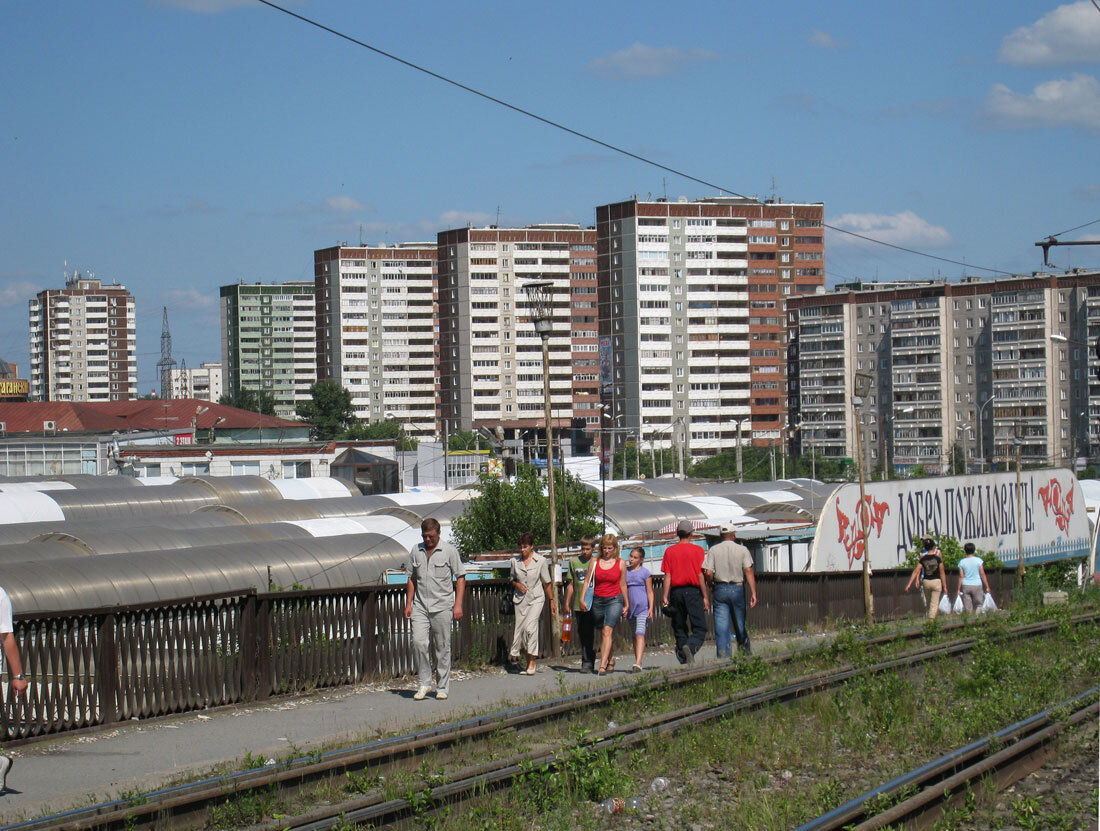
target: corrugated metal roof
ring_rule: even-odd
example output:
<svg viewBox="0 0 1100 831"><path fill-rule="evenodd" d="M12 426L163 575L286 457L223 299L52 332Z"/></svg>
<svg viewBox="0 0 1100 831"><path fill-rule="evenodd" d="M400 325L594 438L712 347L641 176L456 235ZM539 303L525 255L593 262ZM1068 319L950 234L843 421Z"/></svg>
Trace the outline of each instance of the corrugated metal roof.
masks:
<svg viewBox="0 0 1100 831"><path fill-rule="evenodd" d="M110 402L0 402L0 421L5 423L7 433L44 433L43 422L54 421L57 432L103 432L143 430L173 430L190 429L193 418L196 428L202 430L213 428L216 422L218 429L303 428L305 424L197 399L158 400L150 399Z"/></svg>

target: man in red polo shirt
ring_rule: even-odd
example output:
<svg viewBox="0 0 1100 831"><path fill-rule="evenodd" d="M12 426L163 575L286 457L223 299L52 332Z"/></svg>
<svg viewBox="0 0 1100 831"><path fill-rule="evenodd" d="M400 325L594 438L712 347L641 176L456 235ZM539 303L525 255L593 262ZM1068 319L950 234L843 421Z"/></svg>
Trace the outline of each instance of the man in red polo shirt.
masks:
<svg viewBox="0 0 1100 831"><path fill-rule="evenodd" d="M679 523L677 530L679 542L667 548L662 561L663 583L663 605L670 608L676 643L676 656L681 664L692 663L705 638L707 627L705 613L710 610L710 603L702 573L702 566L705 553L703 548L688 541L695 531L691 521L684 520Z"/></svg>

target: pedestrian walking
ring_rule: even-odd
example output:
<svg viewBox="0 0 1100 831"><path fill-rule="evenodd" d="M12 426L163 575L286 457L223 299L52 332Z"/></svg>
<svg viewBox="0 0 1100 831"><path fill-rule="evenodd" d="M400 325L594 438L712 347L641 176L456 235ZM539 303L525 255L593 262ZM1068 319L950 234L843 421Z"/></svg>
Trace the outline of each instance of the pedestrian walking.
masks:
<svg viewBox="0 0 1100 831"><path fill-rule="evenodd" d="M12 604L8 595L4 589L0 587L0 643L6 662L11 686L16 696L23 696L29 686L24 673L20 654L14 633ZM0 755L0 793L6 792L6 779L13 765L13 758L6 755Z"/></svg>
<svg viewBox="0 0 1100 831"><path fill-rule="evenodd" d="M519 674L534 675L536 671L536 658L539 653L539 629L541 613L548 598L553 613L557 615L557 603L549 568L549 559L535 553L533 536L530 532L521 534L518 541L519 553L512 559L510 577L513 588L513 602L515 606L515 624L513 640L509 652L511 659L518 662L522 656L527 658L525 668Z"/></svg>
<svg viewBox="0 0 1100 831"><path fill-rule="evenodd" d="M703 548L689 541L695 531L691 521L684 520L679 522L677 529L679 541L666 549L661 568L664 575L662 606L669 607L676 643L675 652L680 664L692 663L705 638L706 632L706 614L710 609L710 601L702 571L702 565L705 554Z"/></svg>
<svg viewBox="0 0 1100 831"><path fill-rule="evenodd" d="M581 671L594 672L596 656L594 640L596 626L592 605L593 596L591 590L586 595L584 588L589 568L595 551L596 539L591 535L586 535L580 540L580 553L568 561L569 579L566 585L565 602L573 617L574 629L581 651ZM579 603L583 597L586 608L582 610Z"/></svg>
<svg viewBox="0 0 1100 831"><path fill-rule="evenodd" d="M405 617L411 620L411 634L418 676L418 687L413 700L423 700L431 690L433 652L437 674L436 699L448 699L450 678L452 622L462 618L465 583L465 566L454 546L440 541L440 525L437 519L428 517L421 524L422 542L411 549L407 566L408 580L406 596Z"/></svg>
<svg viewBox="0 0 1100 831"><path fill-rule="evenodd" d="M586 597L589 585L593 586L593 600L592 609L597 627L601 627L601 648L598 675L603 675L614 670L615 658L612 653L614 628L618 621L628 615L629 601L627 595L626 569L621 559L618 538L612 534L607 534L600 540L599 558L591 563L585 585ZM582 604L587 605L582 597Z"/></svg>
<svg viewBox="0 0 1100 831"><path fill-rule="evenodd" d="M645 550L641 547L636 547L630 552L626 577L627 596L629 604L629 620L633 621L635 661L631 671L640 672L643 668L643 661L646 643L647 626L654 616L654 598L651 572L643 565Z"/></svg>
<svg viewBox="0 0 1100 831"><path fill-rule="evenodd" d="M970 613L981 609L986 594L989 590L988 580L984 570L983 560L975 554L976 548L974 544L969 542L964 545L964 552L967 556L959 560L959 581L958 594L962 595L964 612Z"/></svg>
<svg viewBox="0 0 1100 831"><path fill-rule="evenodd" d="M927 618L932 621L937 617L941 595L947 588L947 580L942 555L940 551L931 537L926 537L921 541L924 550L904 589L907 593L911 587L919 582L923 589L925 600L927 604Z"/></svg>
<svg viewBox="0 0 1100 831"><path fill-rule="evenodd" d="M720 528L721 541L709 548L704 557L702 568L707 580L713 583L712 599L717 657L721 659L730 657L731 637L731 624L738 646L746 655L751 654L751 645L746 626L746 583L749 590L748 607L753 608L758 604L752 556L748 548L736 541L735 527L728 523Z"/></svg>

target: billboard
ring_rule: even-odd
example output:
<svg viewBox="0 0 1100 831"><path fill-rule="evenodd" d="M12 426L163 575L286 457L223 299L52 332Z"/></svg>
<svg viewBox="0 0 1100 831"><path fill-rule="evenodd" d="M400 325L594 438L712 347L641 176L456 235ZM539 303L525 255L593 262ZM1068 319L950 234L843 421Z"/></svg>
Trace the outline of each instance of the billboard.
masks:
<svg viewBox="0 0 1100 831"><path fill-rule="evenodd" d="M1083 495L1075 475L1064 468L1022 471L1018 505L1016 472L866 483L865 491L868 519L865 538L859 513L860 493L858 484L845 484L833 492L827 500L816 529L810 571L861 570L868 552L872 569L894 568L904 563L906 551L913 547L913 538L935 533L957 538L961 543L972 542L981 550L993 550L1006 565L1016 565L1019 551L1018 532L1022 532L1024 564L1089 555L1091 536Z"/></svg>
<svg viewBox="0 0 1100 831"><path fill-rule="evenodd" d="M29 381L22 379L6 378L0 380L0 399L12 398L24 400L29 396Z"/></svg>

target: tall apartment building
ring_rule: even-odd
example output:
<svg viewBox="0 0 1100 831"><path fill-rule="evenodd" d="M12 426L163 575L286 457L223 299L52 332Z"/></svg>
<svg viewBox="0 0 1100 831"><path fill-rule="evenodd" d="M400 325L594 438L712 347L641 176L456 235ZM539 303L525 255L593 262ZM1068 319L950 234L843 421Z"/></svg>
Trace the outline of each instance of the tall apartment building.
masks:
<svg viewBox="0 0 1100 831"><path fill-rule="evenodd" d="M31 399L42 401L112 401L133 399L137 392L136 320L134 297L119 284L103 285L100 280L85 276L74 270L66 279L65 288L45 290L29 301L31 388Z"/></svg>
<svg viewBox="0 0 1100 831"><path fill-rule="evenodd" d="M284 418L294 418L297 403L308 400L310 386L317 380L314 283L305 281L280 283L240 283L221 287L222 372L225 393L236 394L245 389L271 394L275 402L275 415Z"/></svg>
<svg viewBox="0 0 1100 831"><path fill-rule="evenodd" d="M570 427L573 419L583 419L587 425L599 425L598 360L598 322L595 231L575 225L544 225L515 228L459 228L438 234L439 276L440 411L450 430L500 426L509 431L541 427L544 423L542 339L535 333L524 285L532 281L551 281L553 289L553 330L549 339L551 407L556 431Z"/></svg>
<svg viewBox="0 0 1100 831"><path fill-rule="evenodd" d="M340 246L314 251L317 322L316 349L318 378L336 381L350 391L356 414L362 422L373 423L395 417L410 433L428 436L437 434L438 370L435 273L437 248L429 242L409 242L391 246L363 247Z"/></svg>
<svg viewBox="0 0 1100 831"><path fill-rule="evenodd" d="M1023 463L1061 465L1089 455L1098 438L1095 426L1100 415L1100 384L1096 380L1098 360L1092 345L1100 335L1100 272L1076 271L1061 275L1037 274L1030 277L990 281L968 278L959 283L915 281L845 285L827 293L792 301L787 310L793 341L791 370L798 399L791 406L791 427L798 426L797 449L835 458L856 458L862 446L868 466L903 473L919 465L932 474L946 471L954 449L974 467L1015 456L1018 447ZM851 404L855 380L866 378L865 405L857 411Z"/></svg>
<svg viewBox="0 0 1100 831"><path fill-rule="evenodd" d="M636 430L660 446L685 445L694 457L712 455L741 441L767 444L785 441L783 414L787 410L786 304L790 298L817 292L824 284L823 204L784 203L720 197L692 201L629 201L597 207L598 264L603 402L609 407L617 430Z"/></svg>
<svg viewBox="0 0 1100 831"><path fill-rule="evenodd" d="M222 364L217 362L202 362L198 368L182 367L170 370L172 397L178 399L194 399L217 402L224 392Z"/></svg>

